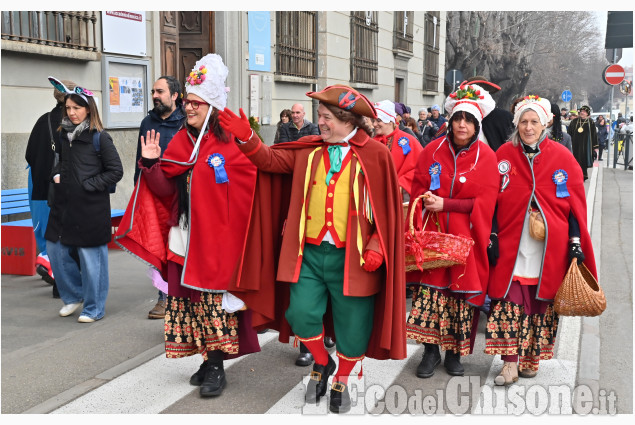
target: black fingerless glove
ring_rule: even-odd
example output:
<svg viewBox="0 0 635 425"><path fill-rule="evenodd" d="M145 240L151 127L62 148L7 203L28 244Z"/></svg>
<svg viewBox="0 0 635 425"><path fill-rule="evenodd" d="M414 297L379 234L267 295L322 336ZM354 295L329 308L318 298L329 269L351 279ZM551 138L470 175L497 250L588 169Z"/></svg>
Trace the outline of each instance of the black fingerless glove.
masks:
<svg viewBox="0 0 635 425"><path fill-rule="evenodd" d="M498 238L496 233L490 233L489 243L487 249L488 259L490 266L495 266L499 257L499 251Z"/></svg>
<svg viewBox="0 0 635 425"><path fill-rule="evenodd" d="M569 246L568 254L569 262L571 262L573 258L577 258L578 265L579 264L583 262L584 262L585 258L579 242L580 241L570 241ZM574 239L576 238L571 238Z"/></svg>

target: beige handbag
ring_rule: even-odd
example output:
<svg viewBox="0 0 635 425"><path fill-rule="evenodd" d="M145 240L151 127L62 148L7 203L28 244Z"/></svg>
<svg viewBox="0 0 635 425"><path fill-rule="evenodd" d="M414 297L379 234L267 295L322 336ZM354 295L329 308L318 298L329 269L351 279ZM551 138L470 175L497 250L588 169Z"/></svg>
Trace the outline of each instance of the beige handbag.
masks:
<svg viewBox="0 0 635 425"><path fill-rule="evenodd" d="M540 211L531 211L529 217L529 233L532 238L538 241L545 241L545 228L544 219Z"/></svg>

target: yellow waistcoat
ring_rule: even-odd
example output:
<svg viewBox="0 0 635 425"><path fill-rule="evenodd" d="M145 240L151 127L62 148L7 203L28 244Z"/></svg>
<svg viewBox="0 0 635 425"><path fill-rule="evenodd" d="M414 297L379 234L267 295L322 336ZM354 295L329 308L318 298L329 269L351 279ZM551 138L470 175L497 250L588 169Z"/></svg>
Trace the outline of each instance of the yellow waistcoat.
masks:
<svg viewBox="0 0 635 425"><path fill-rule="evenodd" d="M326 148L325 150L312 183L311 197L308 203L308 207L306 223L306 242L319 245L329 230L338 248L345 247L350 198L350 159L353 152L349 151L343 160L340 172L333 174L328 187L325 181L330 165Z"/></svg>

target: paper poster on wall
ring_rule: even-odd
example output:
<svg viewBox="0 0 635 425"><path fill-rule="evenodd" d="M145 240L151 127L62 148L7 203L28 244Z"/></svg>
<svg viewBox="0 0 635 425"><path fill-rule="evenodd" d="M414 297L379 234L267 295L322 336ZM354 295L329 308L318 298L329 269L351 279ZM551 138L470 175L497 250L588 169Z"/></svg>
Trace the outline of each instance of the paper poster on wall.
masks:
<svg viewBox="0 0 635 425"><path fill-rule="evenodd" d="M142 82L140 78L118 77L119 85L119 109L117 112L125 113L126 112L143 112L143 100L144 98Z"/></svg>
<svg viewBox="0 0 635 425"><path fill-rule="evenodd" d="M110 112L114 113L118 113L119 111L120 102L119 81L118 77L109 77L109 87L110 99L109 104L110 108Z"/></svg>

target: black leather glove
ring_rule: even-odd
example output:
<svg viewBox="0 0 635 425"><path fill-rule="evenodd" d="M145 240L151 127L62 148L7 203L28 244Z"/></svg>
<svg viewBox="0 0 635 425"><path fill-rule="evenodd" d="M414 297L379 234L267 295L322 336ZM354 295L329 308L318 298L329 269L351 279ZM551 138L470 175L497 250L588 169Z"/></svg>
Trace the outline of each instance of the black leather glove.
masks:
<svg viewBox="0 0 635 425"><path fill-rule="evenodd" d="M496 233L490 233L489 243L487 249L487 253L490 266L496 266L499 255L499 249L498 238Z"/></svg>
<svg viewBox="0 0 635 425"><path fill-rule="evenodd" d="M579 264L583 262L584 262L585 258L584 254L583 254L580 243L574 242L570 242L569 244L569 248L568 252L569 262L571 262L573 258L577 258L578 265Z"/></svg>

